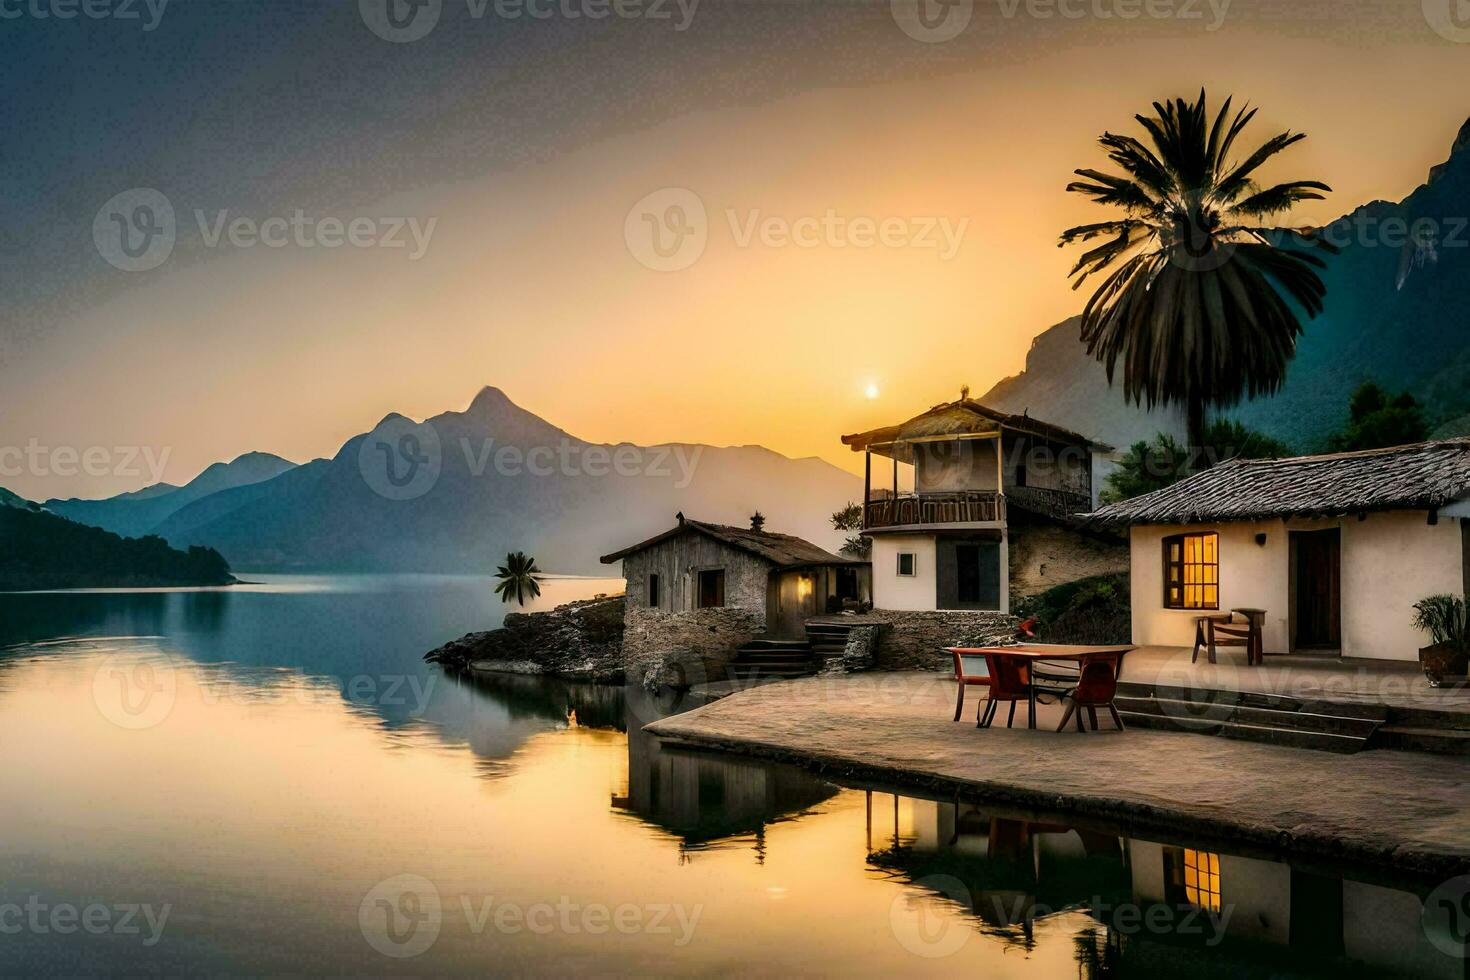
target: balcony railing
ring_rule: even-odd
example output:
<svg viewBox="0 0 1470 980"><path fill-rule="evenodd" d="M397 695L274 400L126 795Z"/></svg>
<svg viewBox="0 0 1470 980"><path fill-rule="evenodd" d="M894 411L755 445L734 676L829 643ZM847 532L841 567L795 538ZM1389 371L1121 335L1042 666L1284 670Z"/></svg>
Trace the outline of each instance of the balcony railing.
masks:
<svg viewBox="0 0 1470 980"><path fill-rule="evenodd" d="M1005 497L994 491L961 491L915 493L875 497L866 503L864 529L927 524L962 523L996 523L1006 521Z"/></svg>

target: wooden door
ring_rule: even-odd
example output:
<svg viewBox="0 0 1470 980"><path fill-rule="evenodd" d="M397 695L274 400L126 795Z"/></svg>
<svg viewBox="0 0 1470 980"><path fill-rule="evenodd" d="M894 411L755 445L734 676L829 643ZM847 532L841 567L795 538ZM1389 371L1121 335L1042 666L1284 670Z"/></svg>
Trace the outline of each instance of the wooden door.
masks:
<svg viewBox="0 0 1470 980"><path fill-rule="evenodd" d="M1340 532L1337 528L1323 531L1294 533L1296 560L1295 576L1296 580L1296 646L1300 648L1318 648L1337 649L1341 647L1340 624Z"/></svg>

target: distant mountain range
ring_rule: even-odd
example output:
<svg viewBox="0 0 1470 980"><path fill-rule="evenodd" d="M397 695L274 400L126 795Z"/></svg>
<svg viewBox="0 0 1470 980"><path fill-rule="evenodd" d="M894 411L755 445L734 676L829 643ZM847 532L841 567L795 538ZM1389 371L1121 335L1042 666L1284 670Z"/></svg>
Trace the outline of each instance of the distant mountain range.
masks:
<svg viewBox="0 0 1470 980"><path fill-rule="evenodd" d="M830 514L861 495L861 479L820 460L789 458L758 446L721 448L690 444L648 446L589 444L514 404L498 389L486 387L464 412L446 412L418 424L396 413L343 445L333 457L299 465L259 452L211 468L183 488L152 488L102 501L48 500L45 508L72 519L129 534L158 534L175 547L206 546L218 549L236 569L260 570L491 572L509 550L525 550L550 572L607 574L598 557L672 526L677 512L715 522L743 524L760 509L770 529L795 534L835 549L843 539L829 527Z"/></svg>
<svg viewBox="0 0 1470 980"><path fill-rule="evenodd" d="M126 537L138 537L153 532L174 513L193 502L222 491L270 479L296 466L291 461L267 453L251 452L226 463L215 463L183 487L162 483L102 500L52 499L44 502L45 509L68 519L109 530Z"/></svg>
<svg viewBox="0 0 1470 980"><path fill-rule="evenodd" d="M1432 169L1425 184L1397 204L1377 200L1328 225L1324 232L1342 253L1328 257L1326 311L1307 322L1283 390L1271 398L1256 400L1224 412L1305 452L1318 450L1346 419L1349 394L1361 381L1374 380L1390 390L1408 390L1421 400L1442 434L1470 432L1470 277L1470 124L1468 120L1455 139L1448 161ZM1045 331L1035 339L1023 373L1000 382L981 400L1003 410L1033 414L1121 447L1160 431L1182 432L1182 422L1175 412L1148 414L1126 405L1119 389L1108 387L1102 365L1088 356L1079 340L1079 321L1074 317ZM1310 175L1332 182L1330 172Z"/></svg>

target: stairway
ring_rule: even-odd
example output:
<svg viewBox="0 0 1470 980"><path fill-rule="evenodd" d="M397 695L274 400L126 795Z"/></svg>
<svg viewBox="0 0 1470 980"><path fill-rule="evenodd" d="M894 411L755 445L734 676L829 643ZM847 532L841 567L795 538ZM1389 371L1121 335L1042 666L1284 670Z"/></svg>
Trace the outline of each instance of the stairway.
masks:
<svg viewBox="0 0 1470 980"><path fill-rule="evenodd" d="M1380 732L1384 731L1389 711L1386 706L1312 701L1256 693L1167 687L1121 682L1115 703L1126 724L1134 727L1198 733L1286 746L1351 754L1369 748L1393 747Z"/></svg>
<svg viewBox="0 0 1470 980"><path fill-rule="evenodd" d="M819 665L813 654L811 645L805 640L754 639L738 648L730 666L733 677L742 680L801 677L815 673Z"/></svg>
<svg viewBox="0 0 1470 980"><path fill-rule="evenodd" d="M808 622L805 627L811 650L818 659L824 661L829 658L841 656L846 648L849 634L852 628L851 624L823 622Z"/></svg>

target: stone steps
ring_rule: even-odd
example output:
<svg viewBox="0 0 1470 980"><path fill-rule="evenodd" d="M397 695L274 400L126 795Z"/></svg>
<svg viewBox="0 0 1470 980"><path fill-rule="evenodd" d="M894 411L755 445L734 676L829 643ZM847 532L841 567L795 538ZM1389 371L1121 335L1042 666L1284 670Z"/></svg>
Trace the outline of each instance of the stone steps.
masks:
<svg viewBox="0 0 1470 980"><path fill-rule="evenodd" d="M730 665L731 675L740 680L778 677L782 678L808 676L816 672L819 665L810 645L805 640L755 639L739 647Z"/></svg>
<svg viewBox="0 0 1470 980"><path fill-rule="evenodd" d="M1381 746L1378 733L1387 720L1387 709L1381 706L1333 704L1266 695L1218 690L1193 690L1122 683L1115 703L1126 724L1136 727L1184 732L1341 753L1352 753Z"/></svg>

